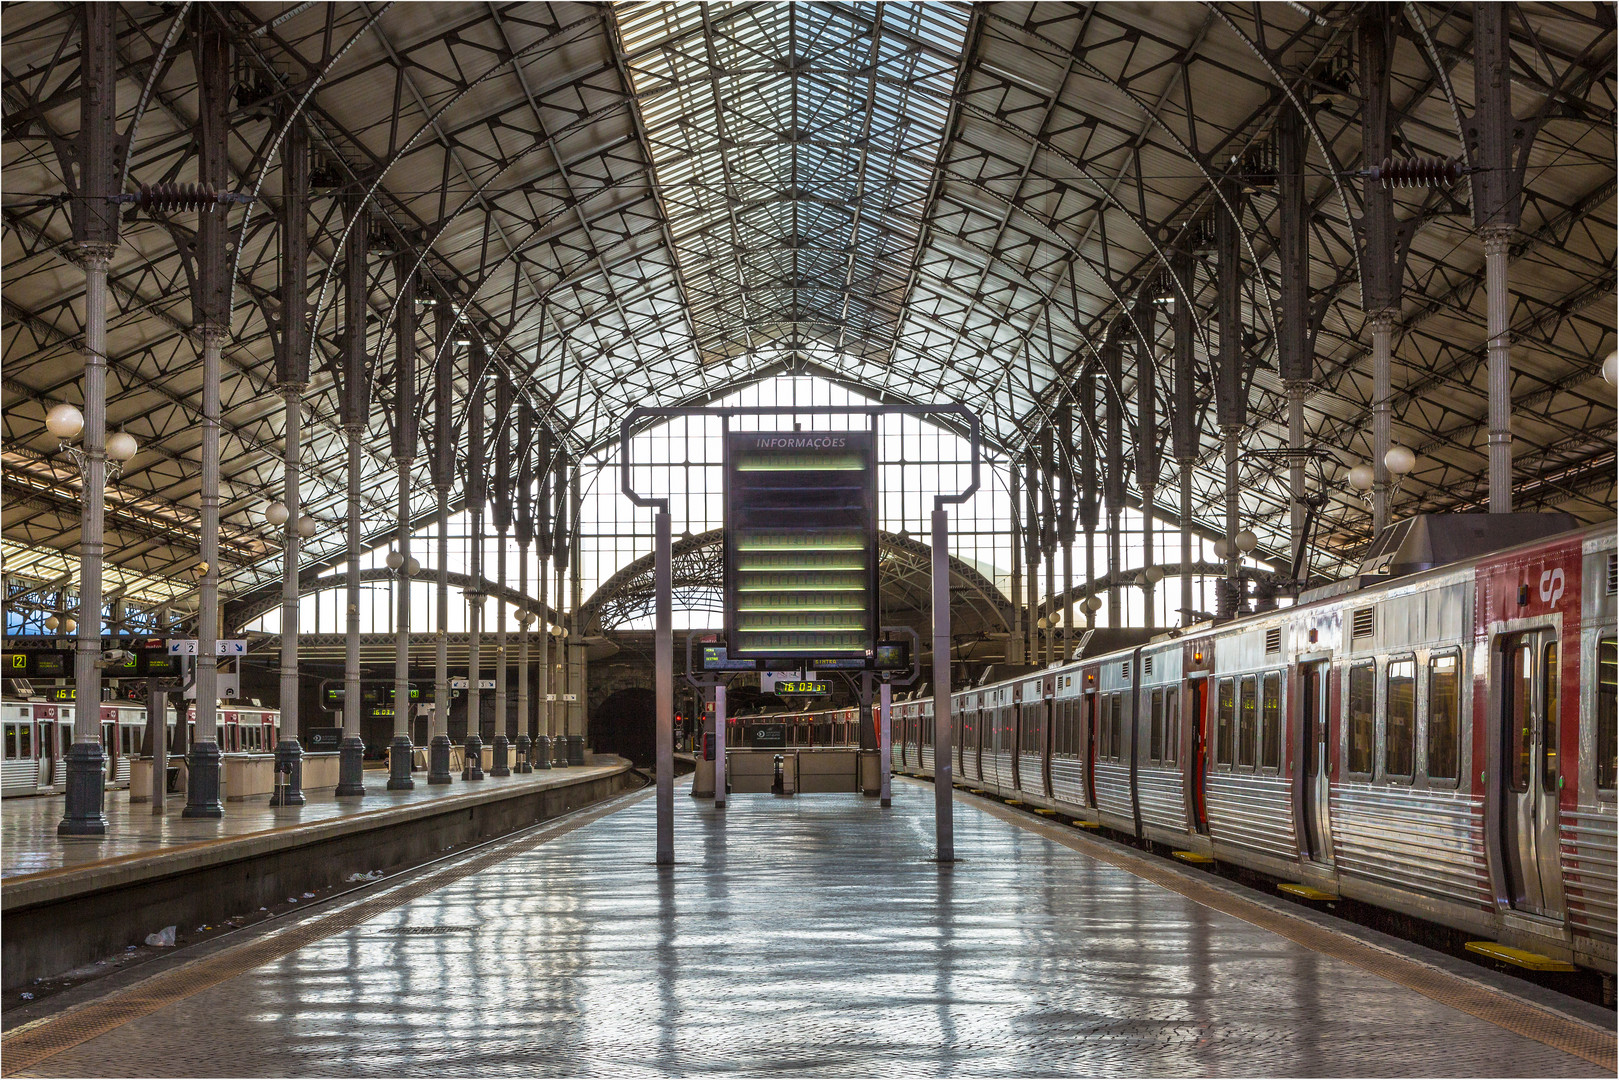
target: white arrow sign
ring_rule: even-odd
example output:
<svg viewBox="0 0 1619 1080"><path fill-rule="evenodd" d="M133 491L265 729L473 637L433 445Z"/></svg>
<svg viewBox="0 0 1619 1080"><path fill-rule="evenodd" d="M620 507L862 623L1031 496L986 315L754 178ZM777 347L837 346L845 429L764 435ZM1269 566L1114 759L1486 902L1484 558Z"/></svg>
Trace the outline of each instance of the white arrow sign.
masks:
<svg viewBox="0 0 1619 1080"><path fill-rule="evenodd" d="M217 639L216 644L216 655L229 656L245 655L247 651L247 639Z"/></svg>
<svg viewBox="0 0 1619 1080"><path fill-rule="evenodd" d="M198 641L194 639L167 639L166 643L168 654L173 655L194 656L198 655Z"/></svg>

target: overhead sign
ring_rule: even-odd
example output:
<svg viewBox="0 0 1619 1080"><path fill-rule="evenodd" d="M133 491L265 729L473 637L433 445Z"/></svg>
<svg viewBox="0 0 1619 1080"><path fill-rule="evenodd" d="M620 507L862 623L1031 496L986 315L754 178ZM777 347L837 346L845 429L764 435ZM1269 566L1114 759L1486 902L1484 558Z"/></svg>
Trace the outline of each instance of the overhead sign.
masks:
<svg viewBox="0 0 1619 1080"><path fill-rule="evenodd" d="M730 658L726 646L715 644L704 644L701 649L700 666L703 671L751 671L756 669L757 665L755 661Z"/></svg>
<svg viewBox="0 0 1619 1080"><path fill-rule="evenodd" d="M198 656L198 639L166 639L168 654L178 656Z"/></svg>
<svg viewBox="0 0 1619 1080"><path fill-rule="evenodd" d="M6 653L4 657L4 670L7 678L60 678L69 674L71 667L71 653L60 650L26 650Z"/></svg>
<svg viewBox="0 0 1619 1080"><path fill-rule="evenodd" d="M459 677L450 679L450 685L452 689L469 689L469 684L468 679L464 677ZM492 679L478 679L478 687L481 689L494 689L496 686L496 680Z"/></svg>
<svg viewBox="0 0 1619 1080"><path fill-rule="evenodd" d="M725 626L729 659L780 661L796 659L874 660L877 641L877 512L875 438L871 431L728 432L725 449Z"/></svg>

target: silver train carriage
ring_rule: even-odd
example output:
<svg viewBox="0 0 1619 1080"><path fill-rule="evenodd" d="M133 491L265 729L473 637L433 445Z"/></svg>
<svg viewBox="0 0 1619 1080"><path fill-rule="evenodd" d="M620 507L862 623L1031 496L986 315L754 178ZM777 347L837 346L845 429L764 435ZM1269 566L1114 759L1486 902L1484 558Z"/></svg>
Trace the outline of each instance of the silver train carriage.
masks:
<svg viewBox="0 0 1619 1080"><path fill-rule="evenodd" d="M1615 971L1616 782L1619 778L1619 547L1612 525L1580 530L1308 603L1160 637L1146 645L951 694L956 782L1114 830L1603 971ZM896 770L933 773L932 702L899 702L891 715Z"/></svg>

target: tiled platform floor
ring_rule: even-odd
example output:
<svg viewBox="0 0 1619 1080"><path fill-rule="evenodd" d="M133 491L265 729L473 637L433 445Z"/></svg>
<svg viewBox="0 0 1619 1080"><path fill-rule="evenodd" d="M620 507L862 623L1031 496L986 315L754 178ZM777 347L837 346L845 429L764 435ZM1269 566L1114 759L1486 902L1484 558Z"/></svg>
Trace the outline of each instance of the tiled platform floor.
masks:
<svg viewBox="0 0 1619 1080"><path fill-rule="evenodd" d="M55 830L63 815L65 798L60 795L8 799L0 804L0 878L84 865L119 856L148 854L180 845L248 834L361 814L504 785L516 790L524 786L539 786L606 771L605 767L590 766L548 770L471 782L455 781L447 785L428 786L425 773L415 773L416 786L408 792L386 791L387 769L365 770L366 796L337 800L331 789L309 793L305 807L269 807L266 796L226 804L223 819L183 819L184 795L168 795L162 817L153 815L150 802L130 803L128 790L107 791L104 811L108 821L108 834L99 838L59 838Z"/></svg>
<svg viewBox="0 0 1619 1080"><path fill-rule="evenodd" d="M654 804L647 797L545 843L515 845L509 858L397 904L375 906L358 926L334 917L330 932L249 971L189 994L32 1066L35 1075L536 1075L645 1076L719 1073L833 1075L1597 1075L1597 1067L1209 908L964 804L956 808L958 865L944 870L932 862L932 789L900 782L890 811L856 796L737 796L722 813L676 789L677 867L663 873L652 865Z"/></svg>

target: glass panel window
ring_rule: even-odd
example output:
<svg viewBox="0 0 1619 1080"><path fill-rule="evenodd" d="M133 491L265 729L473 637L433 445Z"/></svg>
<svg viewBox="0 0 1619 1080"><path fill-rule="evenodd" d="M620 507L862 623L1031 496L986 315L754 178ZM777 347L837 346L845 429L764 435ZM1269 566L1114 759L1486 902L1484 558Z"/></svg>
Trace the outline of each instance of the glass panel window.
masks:
<svg viewBox="0 0 1619 1080"><path fill-rule="evenodd" d="M1164 707L1163 690L1154 690L1151 695L1150 742L1149 761L1155 764L1161 762L1163 756L1164 738Z"/></svg>
<svg viewBox="0 0 1619 1080"><path fill-rule="evenodd" d="M1559 779L1558 758L1559 747L1560 687L1559 645L1554 639L1544 645L1542 677L1544 684L1543 703L1542 787L1545 792L1556 792Z"/></svg>
<svg viewBox="0 0 1619 1080"><path fill-rule="evenodd" d="M1180 742L1180 725L1179 692L1178 687L1171 687L1166 691L1165 724L1165 740L1163 758L1163 764L1172 765L1177 761Z"/></svg>
<svg viewBox="0 0 1619 1080"><path fill-rule="evenodd" d="M1459 661L1457 655L1453 653L1431 657L1429 664L1428 694L1427 774L1431 780L1457 780L1459 773Z"/></svg>
<svg viewBox="0 0 1619 1080"><path fill-rule="evenodd" d="M1215 759L1217 765L1230 766L1234 761L1233 746L1233 730L1235 723L1235 681L1228 678L1220 680L1218 692L1218 707L1216 727L1216 750Z"/></svg>
<svg viewBox="0 0 1619 1080"><path fill-rule="evenodd" d="M1347 712L1347 733L1348 737L1347 772L1367 774L1372 773L1376 723L1375 712L1375 664L1370 661L1351 666L1348 673Z"/></svg>
<svg viewBox="0 0 1619 1080"><path fill-rule="evenodd" d="M33 742L33 725L25 723L18 725L19 738L18 745L18 757L25 760L34 757Z"/></svg>
<svg viewBox="0 0 1619 1080"><path fill-rule="evenodd" d="M1253 675L1242 676L1240 691L1237 750L1239 767L1252 768L1257 760L1257 680Z"/></svg>
<svg viewBox="0 0 1619 1080"><path fill-rule="evenodd" d="M1598 645L1597 661L1596 766L1598 788L1613 789L1619 776L1619 636L1609 635L1601 638Z"/></svg>
<svg viewBox="0 0 1619 1080"><path fill-rule="evenodd" d="M1112 759L1116 761L1123 761L1126 742L1124 728L1124 695L1116 694L1112 696L1111 718L1112 740Z"/></svg>
<svg viewBox="0 0 1619 1080"><path fill-rule="evenodd" d="M1264 768L1280 769L1280 745L1281 683L1279 673L1273 672L1264 675L1262 681L1261 743L1260 765Z"/></svg>
<svg viewBox="0 0 1619 1080"><path fill-rule="evenodd" d="M20 725L6 724L4 728L4 755L7 760L18 758L17 745L17 730Z"/></svg>
<svg viewBox="0 0 1619 1080"><path fill-rule="evenodd" d="M1396 777L1412 776L1413 764L1416 710L1415 663L1412 658L1389 662L1386 669L1386 720L1384 763L1384 775Z"/></svg>
<svg viewBox="0 0 1619 1080"><path fill-rule="evenodd" d="M1503 701L1507 712L1503 722L1509 748L1509 782L1512 790L1519 792L1528 791L1531 767L1534 680L1533 675L1534 654L1530 642L1520 641L1511 646L1506 658L1506 686L1503 693Z"/></svg>

